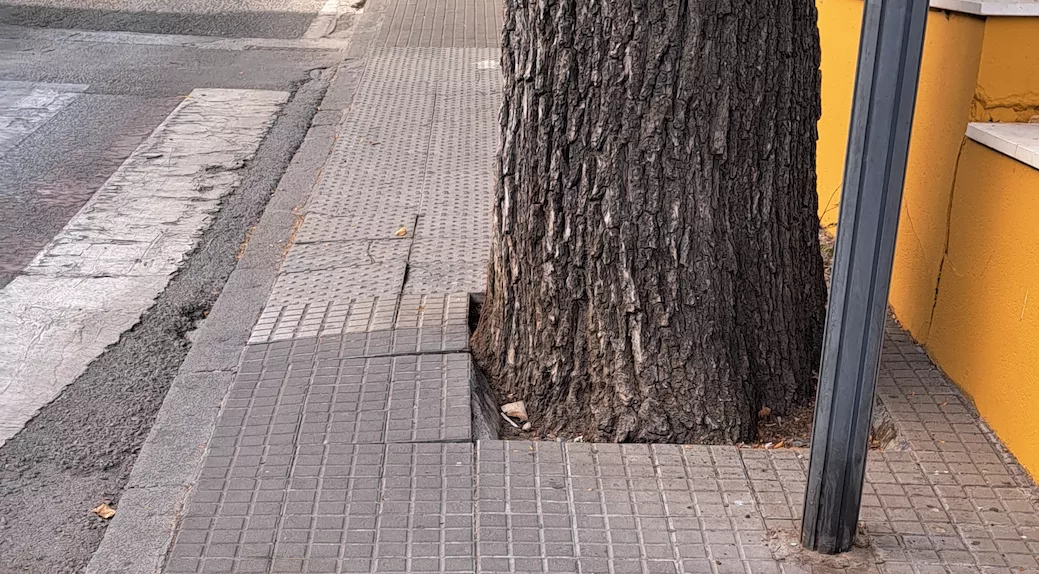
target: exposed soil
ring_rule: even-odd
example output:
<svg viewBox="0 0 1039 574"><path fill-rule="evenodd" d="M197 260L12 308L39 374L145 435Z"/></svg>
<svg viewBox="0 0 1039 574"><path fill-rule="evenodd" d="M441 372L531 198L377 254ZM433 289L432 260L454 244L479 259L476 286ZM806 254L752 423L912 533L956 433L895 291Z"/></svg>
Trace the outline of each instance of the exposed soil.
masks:
<svg viewBox="0 0 1039 574"><path fill-rule="evenodd" d="M807 447L810 442L815 399L811 403L786 416L771 414L759 418L758 429L758 441L750 446L759 446L764 448Z"/></svg>

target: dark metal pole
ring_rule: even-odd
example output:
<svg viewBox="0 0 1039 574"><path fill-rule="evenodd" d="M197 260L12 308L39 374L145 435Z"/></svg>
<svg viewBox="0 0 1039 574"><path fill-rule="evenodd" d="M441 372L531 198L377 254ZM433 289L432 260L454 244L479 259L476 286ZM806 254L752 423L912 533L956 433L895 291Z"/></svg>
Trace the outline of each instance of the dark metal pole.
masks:
<svg viewBox="0 0 1039 574"><path fill-rule="evenodd" d="M846 157L834 263L812 437L809 474L802 527L802 545L808 549L830 554L849 550L854 540L859 514L876 381L885 322L893 258L929 0L865 0L850 129Z"/></svg>

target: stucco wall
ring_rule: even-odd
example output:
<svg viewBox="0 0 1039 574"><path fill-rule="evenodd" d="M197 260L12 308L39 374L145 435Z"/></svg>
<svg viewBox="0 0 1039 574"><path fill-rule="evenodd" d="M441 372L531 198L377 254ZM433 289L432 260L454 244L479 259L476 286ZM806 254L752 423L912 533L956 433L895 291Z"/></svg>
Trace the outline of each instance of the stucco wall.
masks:
<svg viewBox="0 0 1039 574"><path fill-rule="evenodd" d="M1039 476L1039 418L1032 412L1039 403L1039 231L1039 171L965 138L968 121L1022 122L1039 117L1039 18L984 18L953 12L930 10L908 162L889 303L902 325L924 346L940 368L975 400L980 413L1033 476ZM862 0L817 0L822 48L822 105L817 162L820 221L832 234L836 229L862 11Z"/></svg>
<svg viewBox="0 0 1039 574"><path fill-rule="evenodd" d="M1023 18L990 18L986 21L984 45L976 92L971 111L971 121L1028 122L1039 113L1039 18Z"/></svg>
<svg viewBox="0 0 1039 574"><path fill-rule="evenodd" d="M974 401L986 421L1033 476L1039 476L1039 365L1039 170L969 140L961 155L950 218L951 230L948 254L944 266L927 349L940 366Z"/></svg>

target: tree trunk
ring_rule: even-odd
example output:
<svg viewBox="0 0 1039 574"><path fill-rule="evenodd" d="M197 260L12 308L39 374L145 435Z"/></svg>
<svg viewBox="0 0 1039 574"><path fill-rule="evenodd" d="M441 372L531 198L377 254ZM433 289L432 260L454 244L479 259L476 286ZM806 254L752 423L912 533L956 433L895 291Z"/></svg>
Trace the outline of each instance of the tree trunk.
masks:
<svg viewBox="0 0 1039 574"><path fill-rule="evenodd" d="M719 443L754 439L758 409L766 405L779 415L809 402L821 344L825 291L819 247L814 165L819 99L819 47L814 0L507 0L502 62L504 93L492 256L486 300L473 343L476 358L510 400L524 399L538 433L583 434L587 440Z"/></svg>

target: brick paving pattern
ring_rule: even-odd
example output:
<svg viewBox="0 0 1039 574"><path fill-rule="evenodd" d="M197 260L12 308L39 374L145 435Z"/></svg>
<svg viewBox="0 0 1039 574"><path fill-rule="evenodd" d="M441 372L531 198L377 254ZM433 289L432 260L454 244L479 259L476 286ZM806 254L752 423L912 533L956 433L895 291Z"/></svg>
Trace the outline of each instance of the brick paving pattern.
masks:
<svg viewBox="0 0 1039 574"><path fill-rule="evenodd" d="M723 446L643 445L486 441L474 442L471 406L474 371L468 352L469 294L483 290L488 255L500 84L497 47L501 5L486 0L371 0L369 8L383 20L353 101L321 179L316 186L270 297L245 349L164 572L380 572L784 574L850 572L894 574L1039 573L1039 512L1036 487L979 420L966 399L932 366L923 351L894 326L888 332L877 388L908 449L870 452L861 519L868 544L845 557L807 560L796 546L807 465L806 449L757 450Z"/></svg>

